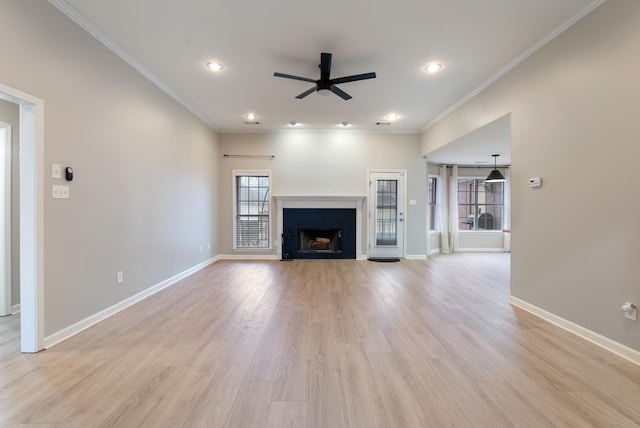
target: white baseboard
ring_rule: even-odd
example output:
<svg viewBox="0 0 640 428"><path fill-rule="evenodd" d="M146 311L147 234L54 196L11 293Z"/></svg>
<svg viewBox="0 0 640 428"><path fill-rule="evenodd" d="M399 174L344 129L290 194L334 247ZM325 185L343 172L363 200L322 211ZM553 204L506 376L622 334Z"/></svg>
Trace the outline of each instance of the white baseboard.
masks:
<svg viewBox="0 0 640 428"><path fill-rule="evenodd" d="M20 313L21 308L20 304L15 304L17 305L12 306L11 311L12 314L15 314Z"/></svg>
<svg viewBox="0 0 640 428"><path fill-rule="evenodd" d="M94 325L108 318L134 304L170 286L192 274L217 261L219 257L215 257L190 268L149 288L114 305L84 319L51 335L44 338L44 349L49 348Z"/></svg>
<svg viewBox="0 0 640 428"><path fill-rule="evenodd" d="M426 260L428 256L424 255L405 255L405 257L403 258L410 260Z"/></svg>
<svg viewBox="0 0 640 428"><path fill-rule="evenodd" d="M279 260L278 255L266 254L250 254L238 255L234 254L232 255L219 255L217 259L224 260Z"/></svg>
<svg viewBox="0 0 640 428"><path fill-rule="evenodd" d="M437 249L432 249L429 254L431 255L441 253L441 248L435 248Z"/></svg>
<svg viewBox="0 0 640 428"><path fill-rule="evenodd" d="M510 296L509 303L551 323L582 338L626 359L632 362L640 365L640 351L628 347L620 343L594 332L581 326L542 309L527 302L517 298Z"/></svg>
<svg viewBox="0 0 640 428"><path fill-rule="evenodd" d="M501 248L459 248L454 251L458 252L505 252L504 247L499 247Z"/></svg>

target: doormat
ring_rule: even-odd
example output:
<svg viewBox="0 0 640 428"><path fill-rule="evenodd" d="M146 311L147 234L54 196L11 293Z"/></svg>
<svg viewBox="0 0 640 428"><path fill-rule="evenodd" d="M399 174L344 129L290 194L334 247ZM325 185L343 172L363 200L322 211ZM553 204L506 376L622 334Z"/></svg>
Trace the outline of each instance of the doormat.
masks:
<svg viewBox="0 0 640 428"><path fill-rule="evenodd" d="M400 258L368 258L369 261L380 262L399 262L400 260Z"/></svg>

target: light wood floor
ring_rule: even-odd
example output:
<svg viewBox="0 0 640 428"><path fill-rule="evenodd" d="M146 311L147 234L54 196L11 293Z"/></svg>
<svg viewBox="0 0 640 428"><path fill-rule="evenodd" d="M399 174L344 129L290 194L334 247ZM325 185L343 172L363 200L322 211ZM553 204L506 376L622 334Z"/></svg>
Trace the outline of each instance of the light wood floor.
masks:
<svg viewBox="0 0 640 428"><path fill-rule="evenodd" d="M364 427L640 427L640 367L509 305L509 254L458 254L437 256L430 260L383 263L350 260L277 262L220 261L177 284L50 349L34 355L19 355L18 317L0 318L0 427L275 427Z"/></svg>

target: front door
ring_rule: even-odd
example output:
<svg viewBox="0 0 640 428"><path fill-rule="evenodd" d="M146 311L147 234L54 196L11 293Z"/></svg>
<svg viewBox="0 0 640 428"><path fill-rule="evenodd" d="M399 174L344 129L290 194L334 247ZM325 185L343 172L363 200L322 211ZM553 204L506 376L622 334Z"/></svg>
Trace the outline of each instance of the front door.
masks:
<svg viewBox="0 0 640 428"><path fill-rule="evenodd" d="M405 172L370 172L369 177L369 217L368 258L399 258L404 256L404 204Z"/></svg>

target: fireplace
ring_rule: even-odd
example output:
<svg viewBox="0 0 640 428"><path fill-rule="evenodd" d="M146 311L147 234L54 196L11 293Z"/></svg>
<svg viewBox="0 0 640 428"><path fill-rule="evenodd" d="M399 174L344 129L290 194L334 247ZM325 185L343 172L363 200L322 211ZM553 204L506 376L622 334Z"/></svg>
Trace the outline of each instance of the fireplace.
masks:
<svg viewBox="0 0 640 428"><path fill-rule="evenodd" d="M276 210L276 235L280 240L273 243L277 245L277 257L283 260L297 258L355 258L359 259L363 257L362 245L363 235L363 208L366 197L362 195L274 195ZM303 228L328 230L341 229L341 252L331 253L316 252L311 254L298 251L298 245L299 237L297 233L297 227ZM348 213L347 228L333 224L314 224L302 223L312 218L316 219L320 218L326 220L327 211L317 211L328 209L344 209ZM296 209L310 209L317 213L309 215L302 210L302 219L295 219ZM299 223L294 227L289 224L294 214L294 220ZM285 210L287 219L285 224Z"/></svg>
<svg viewBox="0 0 640 428"><path fill-rule="evenodd" d="M295 208L285 208L283 212L283 232L285 252L295 259L325 259L356 258L356 209Z"/></svg>

